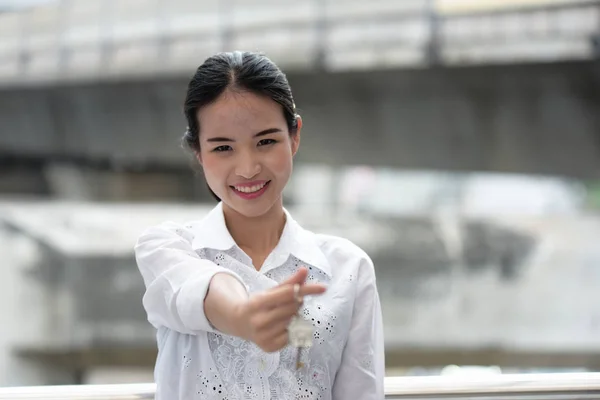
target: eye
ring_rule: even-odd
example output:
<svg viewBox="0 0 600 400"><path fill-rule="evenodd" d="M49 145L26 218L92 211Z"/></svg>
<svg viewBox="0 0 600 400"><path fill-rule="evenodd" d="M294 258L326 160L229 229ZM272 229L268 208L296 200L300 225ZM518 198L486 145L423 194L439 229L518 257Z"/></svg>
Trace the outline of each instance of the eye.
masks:
<svg viewBox="0 0 600 400"><path fill-rule="evenodd" d="M232 150L230 145L222 145L217 147L212 150L214 152L224 152Z"/></svg>
<svg viewBox="0 0 600 400"><path fill-rule="evenodd" d="M272 144L277 143L277 140L273 139L263 139L258 142L258 146L263 146Z"/></svg>

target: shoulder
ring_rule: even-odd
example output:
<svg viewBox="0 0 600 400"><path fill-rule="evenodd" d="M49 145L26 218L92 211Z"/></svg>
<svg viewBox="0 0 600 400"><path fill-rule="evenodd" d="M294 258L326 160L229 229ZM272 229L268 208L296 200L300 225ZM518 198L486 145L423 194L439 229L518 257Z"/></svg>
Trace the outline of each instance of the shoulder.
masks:
<svg viewBox="0 0 600 400"><path fill-rule="evenodd" d="M339 257L346 259L365 260L371 260L365 251L349 239L333 235L323 234L314 234L315 240L317 244L324 253L325 255L329 255Z"/></svg>
<svg viewBox="0 0 600 400"><path fill-rule="evenodd" d="M374 275L374 265L369 255L360 247L347 238L325 234L314 234L315 240L317 245L328 260L334 270L337 268L353 269L362 274Z"/></svg>
<svg viewBox="0 0 600 400"><path fill-rule="evenodd" d="M138 244L152 240L161 239L178 238L186 240L190 242L194 239L194 227L198 225L200 221L190 221L181 223L168 220L149 227L142 231L137 240Z"/></svg>
<svg viewBox="0 0 600 400"><path fill-rule="evenodd" d="M221 209L217 206L211 210L209 209L204 211L206 214L200 219L177 221L171 220L167 220L149 227L144 230L138 237L138 241L154 238L162 238L179 237L191 242L195 237L207 231L212 231L211 224L214 224L215 216L218 216Z"/></svg>

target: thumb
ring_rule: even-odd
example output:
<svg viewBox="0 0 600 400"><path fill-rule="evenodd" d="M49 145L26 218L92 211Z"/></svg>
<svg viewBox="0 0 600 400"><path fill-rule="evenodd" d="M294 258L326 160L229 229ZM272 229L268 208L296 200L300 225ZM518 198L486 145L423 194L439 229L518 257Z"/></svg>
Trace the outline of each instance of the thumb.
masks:
<svg viewBox="0 0 600 400"><path fill-rule="evenodd" d="M300 267L294 274L280 284L280 286L297 284L301 284L300 285L304 284L308 274L308 271L306 267Z"/></svg>

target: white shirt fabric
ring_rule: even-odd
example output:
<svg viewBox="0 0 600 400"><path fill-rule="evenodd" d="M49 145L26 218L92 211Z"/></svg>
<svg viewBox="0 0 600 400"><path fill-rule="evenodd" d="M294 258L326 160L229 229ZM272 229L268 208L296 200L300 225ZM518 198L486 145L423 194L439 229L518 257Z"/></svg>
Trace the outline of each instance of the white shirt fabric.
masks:
<svg viewBox="0 0 600 400"><path fill-rule="evenodd" d="M272 400L290 399L357 400L384 399L384 343L382 318L373 265L366 253L346 239L309 232L296 223L286 210L287 220L279 243L257 272L251 260L236 244L226 228L221 203L203 219L180 226L169 222L148 229L141 235L135 248L136 260L146 286L143 302L150 323L157 329L158 355L155 370L158 400L224 399L232 400L259 399ZM304 366L296 371L296 350L289 346L278 352L266 353L253 343L217 332L211 325L204 314L204 301L211 278L218 272L229 273L241 281L250 293L263 291L276 286L290 276L302 265L309 269L307 281L323 283L329 288L325 294L306 299L300 313L315 327L313 347L303 350L301 357Z"/></svg>

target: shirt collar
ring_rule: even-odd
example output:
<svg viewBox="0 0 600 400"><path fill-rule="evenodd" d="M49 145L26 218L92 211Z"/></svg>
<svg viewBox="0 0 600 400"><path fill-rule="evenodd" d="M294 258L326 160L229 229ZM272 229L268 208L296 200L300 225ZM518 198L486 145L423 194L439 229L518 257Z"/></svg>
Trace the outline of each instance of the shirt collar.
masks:
<svg viewBox="0 0 600 400"><path fill-rule="evenodd" d="M192 247L196 250L204 248L208 248L222 251L231 249L236 244L229 232L226 226L223 213L222 202L219 202L217 206L212 209L204 218L197 223L193 225L192 230L194 234L194 238L192 242Z"/></svg>
<svg viewBox="0 0 600 400"><path fill-rule="evenodd" d="M331 277L331 266L318 245L315 234L302 228L291 216L288 211L284 209L286 216L286 223L279 242L267 260L273 259L273 263L267 263L260 272L265 273L274 268L278 267L292 255L307 264L320 270ZM208 248L222 251L228 250L237 245L226 227L221 201L207 216L192 227L194 238L191 246L196 250L204 248Z"/></svg>

